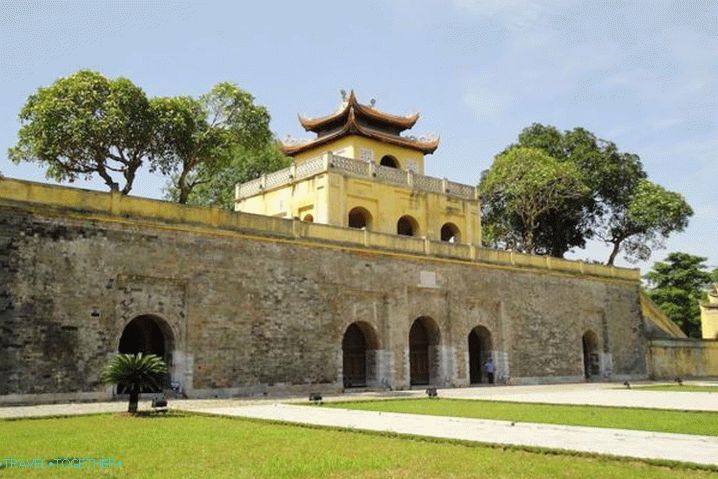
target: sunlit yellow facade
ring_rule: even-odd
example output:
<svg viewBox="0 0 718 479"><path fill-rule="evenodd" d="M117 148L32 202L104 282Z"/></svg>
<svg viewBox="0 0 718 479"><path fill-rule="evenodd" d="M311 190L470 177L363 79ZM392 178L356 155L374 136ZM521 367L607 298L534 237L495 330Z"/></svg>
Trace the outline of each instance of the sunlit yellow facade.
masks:
<svg viewBox="0 0 718 479"><path fill-rule="evenodd" d="M708 302L701 305L701 317L702 337L705 339L714 339L718 340L718 286L714 286L714 290L708 294Z"/></svg>
<svg viewBox="0 0 718 479"><path fill-rule="evenodd" d="M356 114L350 103L356 99L352 96L339 112L319 120L303 120L321 124L311 131L319 131L317 139L284 149L295 161L291 167L236 187L236 211L286 218L294 218L333 226L350 227L386 234L410 236L454 243L480 245L481 237L479 202L475 187L424 175L425 154L433 152L439 142L435 139L425 140L399 136L398 131L413 123L411 117L395 117L357 104Z"/></svg>

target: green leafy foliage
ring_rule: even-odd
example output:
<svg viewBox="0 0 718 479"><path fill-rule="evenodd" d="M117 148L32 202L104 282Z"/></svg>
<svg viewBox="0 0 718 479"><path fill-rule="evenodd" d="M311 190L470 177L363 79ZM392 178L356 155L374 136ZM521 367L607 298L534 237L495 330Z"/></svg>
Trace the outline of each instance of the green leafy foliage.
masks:
<svg viewBox="0 0 718 479"><path fill-rule="evenodd" d="M141 89L125 78L109 79L97 72L82 70L72 75L59 79L50 86L41 88L28 98L19 115L22 125L19 131L17 145L9 150L9 157L14 162L28 161L38 163L46 167L47 176L57 181L74 181L79 178L88 179L97 174L110 188L126 194L131 190L136 173L145 161L154 158L153 116L148 99Z"/></svg>
<svg viewBox="0 0 718 479"><path fill-rule="evenodd" d="M230 210L234 210L234 188L236 184L246 182L258 178L263 174L272 172L287 167L291 164L291 160L282 153L273 141L260 148L251 149L238 145L231 150L229 160L219 165L209 166L200 164L195 173L195 184L187 199L187 204L207 206L216 205ZM166 196L171 199L177 200L180 193L177 186L178 182L173 180L166 189Z"/></svg>
<svg viewBox="0 0 718 479"><path fill-rule="evenodd" d="M167 366L159 356L152 354L145 355L139 354L118 354L111 359L102 372L101 379L104 383L122 385L130 393L128 412L136 414L139 395L142 392L161 389L167 370Z"/></svg>
<svg viewBox="0 0 718 479"><path fill-rule="evenodd" d="M701 333L699 304L706 299L706 290L711 284L712 278L705 265L706 258L679 252L674 252L669 254L663 262L656 262L653 266L652 270L645 275L648 285L647 293L665 314L678 325L690 337L700 337Z"/></svg>
<svg viewBox="0 0 718 479"><path fill-rule="evenodd" d="M9 158L15 162L25 161L38 163L45 167L47 176L57 181L73 182L79 178L90 179L97 174L112 190L127 194L131 191L137 171L144 166L169 176L168 195L179 203L209 204L221 197L221 204L231 208L233 203L229 198L236 182L243 181L288 164L287 159L277 150L269 126L270 116L266 108L256 104L252 95L232 83L224 82L216 85L206 94L196 98L186 96L147 98L141 89L125 78L110 79L97 72L82 70L72 75L60 79L30 96L20 113L21 126L17 144L9 150Z"/></svg>
<svg viewBox="0 0 718 479"><path fill-rule="evenodd" d="M561 163L572 165L578 172L581 183L585 186L582 196L564 199L539 217L533 253L561 257L573 247L585 248L586 241L596 238L613 247L607 263L612 265L619 252L629 261L645 260L650 256L652 249L662 247L664 241L672 232L683 230L693 212L680 194L670 192L648 180L639 157L635 154L620 152L614 143L600 139L582 127L563 132L551 126L534 124L520 132L517 144L509 146L500 156L513 149L525 147L539 149ZM521 224L490 195L482 194L483 221L487 242L493 246L517 248L512 238L521 235Z"/></svg>
<svg viewBox="0 0 718 479"><path fill-rule="evenodd" d="M555 212L567 202L584 197L587 187L581 182L579 171L569 163L559 161L538 148L516 147L508 150L497 157L492 167L482 178L480 186L484 203L484 220L487 227L484 233L492 243L510 249L531 253L541 252L541 246L537 243L542 218Z"/></svg>
<svg viewBox="0 0 718 479"><path fill-rule="evenodd" d="M208 93L197 99L188 97L156 98L151 101L157 116L157 144L160 151L158 166L163 173L172 176L168 187L169 197L181 203L205 204L211 200L205 192L215 190L208 183L216 183L215 177L222 177L221 185L229 191L224 196L233 193L234 183L244 180L240 176L230 180L232 169L245 167L237 162L256 163L254 155L263 157L274 142L269 126L270 117L266 108L255 104L253 96L231 83L226 82L218 84ZM204 185L194 196L192 191Z"/></svg>

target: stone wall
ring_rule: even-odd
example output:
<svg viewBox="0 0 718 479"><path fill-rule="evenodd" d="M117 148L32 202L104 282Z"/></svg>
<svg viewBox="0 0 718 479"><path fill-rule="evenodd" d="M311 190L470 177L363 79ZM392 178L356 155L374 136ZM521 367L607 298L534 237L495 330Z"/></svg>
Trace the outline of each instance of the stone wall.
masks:
<svg viewBox="0 0 718 479"><path fill-rule="evenodd" d="M433 384L445 387L468 384L468 333L479 324L489 329L499 377L518 383L584 380L582 334L591 329L598 337L602 378L646 377L644 327L640 310L638 282L519 266L503 266L318 241L291 240L272 234L150 219L141 214L102 213L30 201L3 200L0 193L0 402L29 402L35 400L96 399L108 396L112 391L99 383L99 370L118 349L119 339L126 324L142 314L158 318L166 328L171 356L172 377L190 397L201 397L342 389L342 338L349 324L359 322L376 333L377 347L370 352L369 387L409 388L408 330L416 318L425 317L438 327L437 342L431 347ZM154 201L171 209L178 206Z"/></svg>

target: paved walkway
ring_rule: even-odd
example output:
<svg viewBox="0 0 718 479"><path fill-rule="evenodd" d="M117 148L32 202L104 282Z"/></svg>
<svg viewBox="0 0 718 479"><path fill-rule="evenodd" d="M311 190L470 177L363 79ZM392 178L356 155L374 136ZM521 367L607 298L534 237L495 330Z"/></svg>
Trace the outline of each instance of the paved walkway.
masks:
<svg viewBox="0 0 718 479"><path fill-rule="evenodd" d="M292 423L346 428L360 430L386 432L510 445L532 446L646 459L663 459L709 465L718 465L718 437L714 437L634 431L626 430L554 425L460 418L326 408L275 403L262 405L199 409L203 413L282 421Z"/></svg>
<svg viewBox="0 0 718 479"><path fill-rule="evenodd" d="M583 383L579 384L523 386L489 386L438 390L440 397L463 399L474 399L541 403L597 405L627 407L641 407L662 409L718 411L718 393L649 391L634 389L628 390L615 383ZM112 402L56 404L12 407L0 407L0 418L13 418L87 414L126 411L127 402ZM242 398L236 399L170 400L170 408L192 411L220 407L235 407L249 405L306 402L307 396L296 397L265 399ZM425 397L424 389L407 391L351 393L325 397L325 401L332 402L397 398L416 398ZM150 410L150 400L140 401L140 410Z"/></svg>
<svg viewBox="0 0 718 479"><path fill-rule="evenodd" d="M547 385L535 386L502 386L447 389L438 391L441 397L463 399L476 399L538 403L595 405L625 407L637 407L661 409L718 411L718 393L696 392L655 391L636 389L627 389L617 383L590 383L588 384Z"/></svg>

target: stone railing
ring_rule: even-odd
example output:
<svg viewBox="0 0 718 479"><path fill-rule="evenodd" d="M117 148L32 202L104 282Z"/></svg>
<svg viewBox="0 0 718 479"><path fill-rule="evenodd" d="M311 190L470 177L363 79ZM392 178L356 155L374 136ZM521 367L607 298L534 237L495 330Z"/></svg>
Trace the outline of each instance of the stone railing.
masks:
<svg viewBox="0 0 718 479"><path fill-rule="evenodd" d="M267 241L280 238L292 241L304 241L322 247L328 244L444 259L511 268L623 280L639 284L640 270L623 268L484 248L471 245L433 241L423 238L402 236L266 216L229 211L218 208L186 206L170 202L33 182L4 178L0 178L0 205L29 209L34 213L69 218L127 224L151 228L160 228L218 236L250 235L255 238L265 237Z"/></svg>
<svg viewBox="0 0 718 479"><path fill-rule="evenodd" d="M339 156L328 153L320 157L317 157L295 164L288 168L265 175L257 179L236 186L236 199L242 199L289 184L294 181L317 175L329 171L337 172L344 175L363 178L374 178L380 182L403 186L421 191L443 194L469 200L477 199L477 192L475 187L438 178L418 174L408 171L378 165L372 162L367 162Z"/></svg>

